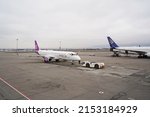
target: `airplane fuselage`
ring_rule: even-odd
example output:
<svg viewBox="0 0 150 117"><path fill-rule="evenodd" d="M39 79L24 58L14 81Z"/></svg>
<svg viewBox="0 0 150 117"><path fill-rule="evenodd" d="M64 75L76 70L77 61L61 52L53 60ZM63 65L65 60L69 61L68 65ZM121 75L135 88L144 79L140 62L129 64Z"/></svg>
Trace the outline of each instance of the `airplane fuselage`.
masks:
<svg viewBox="0 0 150 117"><path fill-rule="evenodd" d="M39 49L38 54L44 58L47 58L49 61L53 59L58 60L63 59L61 60L74 61L80 61L81 59L77 53L73 52L64 51L60 51L46 50L40 50Z"/></svg>
<svg viewBox="0 0 150 117"><path fill-rule="evenodd" d="M70 62L77 61L80 63L81 58L80 57L77 53L68 51L61 51L47 50L41 50L38 45L37 41L35 41L35 52L39 55L44 58L44 62L48 62L53 60L57 61L61 60L72 61Z"/></svg>
<svg viewBox="0 0 150 117"><path fill-rule="evenodd" d="M134 51L148 52L150 52L150 47L116 47L115 49L121 50Z"/></svg>

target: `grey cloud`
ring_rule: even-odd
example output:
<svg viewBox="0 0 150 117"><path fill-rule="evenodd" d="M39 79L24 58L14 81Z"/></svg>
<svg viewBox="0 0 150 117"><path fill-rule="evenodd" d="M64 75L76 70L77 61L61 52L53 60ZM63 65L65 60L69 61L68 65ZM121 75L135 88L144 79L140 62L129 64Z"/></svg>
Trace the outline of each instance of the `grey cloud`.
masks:
<svg viewBox="0 0 150 117"><path fill-rule="evenodd" d="M142 45L150 44L150 25L149 23L150 19L150 15L149 0L12 0L1 0L0 3L0 39L3 43L0 43L0 48L9 47L15 47L15 41L18 37L20 41L20 47L33 47L33 40L37 39L42 47L47 47L58 48L59 44L60 39L64 48L80 48L93 47L99 45L99 47L108 45L106 38L109 35L122 45L131 45L144 44ZM6 44L9 41L13 43L10 45Z"/></svg>

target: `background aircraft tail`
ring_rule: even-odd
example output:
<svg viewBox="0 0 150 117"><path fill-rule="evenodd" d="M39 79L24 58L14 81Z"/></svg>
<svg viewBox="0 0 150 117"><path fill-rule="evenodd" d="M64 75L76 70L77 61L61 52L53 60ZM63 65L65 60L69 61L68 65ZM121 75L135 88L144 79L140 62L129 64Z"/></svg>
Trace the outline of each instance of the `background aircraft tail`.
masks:
<svg viewBox="0 0 150 117"><path fill-rule="evenodd" d="M107 37L110 47L114 49L114 48L119 47L110 37Z"/></svg>
<svg viewBox="0 0 150 117"><path fill-rule="evenodd" d="M37 41L35 39L35 52L38 53L39 49L39 47Z"/></svg>

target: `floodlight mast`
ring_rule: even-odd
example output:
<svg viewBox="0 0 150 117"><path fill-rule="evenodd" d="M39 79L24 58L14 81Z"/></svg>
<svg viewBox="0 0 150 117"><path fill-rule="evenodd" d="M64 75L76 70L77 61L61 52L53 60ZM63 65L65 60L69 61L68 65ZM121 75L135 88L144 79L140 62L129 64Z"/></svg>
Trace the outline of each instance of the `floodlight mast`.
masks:
<svg viewBox="0 0 150 117"><path fill-rule="evenodd" d="M16 52L18 56L18 39L19 41L18 37L16 40Z"/></svg>

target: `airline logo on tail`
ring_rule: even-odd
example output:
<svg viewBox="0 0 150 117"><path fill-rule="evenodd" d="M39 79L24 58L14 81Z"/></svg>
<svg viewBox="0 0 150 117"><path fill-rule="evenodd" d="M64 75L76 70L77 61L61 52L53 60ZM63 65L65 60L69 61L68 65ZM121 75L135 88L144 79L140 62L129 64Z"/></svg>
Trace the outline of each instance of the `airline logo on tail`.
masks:
<svg viewBox="0 0 150 117"><path fill-rule="evenodd" d="M107 37L110 47L114 49L114 48L119 47L110 37Z"/></svg>
<svg viewBox="0 0 150 117"><path fill-rule="evenodd" d="M37 41L35 39L35 51L38 55L39 54L38 51L39 51L39 47Z"/></svg>

